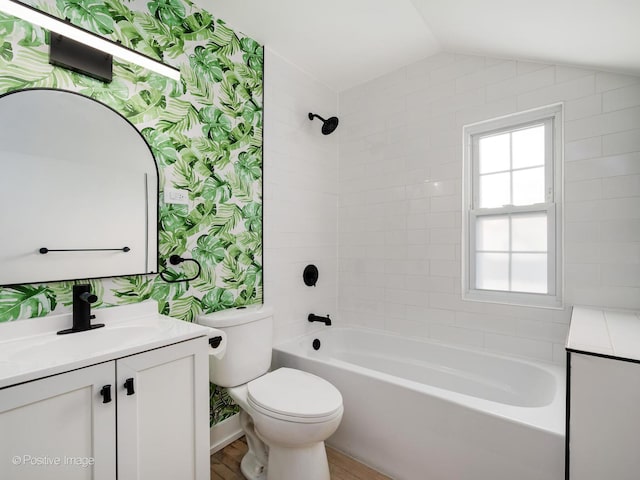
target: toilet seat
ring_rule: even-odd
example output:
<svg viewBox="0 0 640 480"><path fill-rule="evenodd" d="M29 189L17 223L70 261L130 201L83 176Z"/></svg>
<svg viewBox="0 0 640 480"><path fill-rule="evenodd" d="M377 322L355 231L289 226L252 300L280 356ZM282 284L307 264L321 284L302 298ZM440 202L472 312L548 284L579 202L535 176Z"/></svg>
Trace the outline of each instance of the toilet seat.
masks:
<svg viewBox="0 0 640 480"><path fill-rule="evenodd" d="M261 413L270 417L297 423L317 423L329 421L342 414L342 397L340 393L332 384L317 376L303 371L287 368L280 368L247 383L247 401L252 408Z"/></svg>

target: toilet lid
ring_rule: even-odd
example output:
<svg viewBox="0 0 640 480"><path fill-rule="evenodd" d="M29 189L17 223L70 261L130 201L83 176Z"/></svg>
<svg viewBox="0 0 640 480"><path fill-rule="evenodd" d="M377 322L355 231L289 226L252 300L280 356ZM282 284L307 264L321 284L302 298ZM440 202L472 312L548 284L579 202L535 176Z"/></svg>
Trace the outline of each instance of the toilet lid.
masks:
<svg viewBox="0 0 640 480"><path fill-rule="evenodd" d="M301 418L316 418L329 416L340 410L342 406L342 397L339 391L329 382L315 375L298 370L287 368L281 368L264 375L248 383L248 400L255 405L269 411L282 415Z"/></svg>

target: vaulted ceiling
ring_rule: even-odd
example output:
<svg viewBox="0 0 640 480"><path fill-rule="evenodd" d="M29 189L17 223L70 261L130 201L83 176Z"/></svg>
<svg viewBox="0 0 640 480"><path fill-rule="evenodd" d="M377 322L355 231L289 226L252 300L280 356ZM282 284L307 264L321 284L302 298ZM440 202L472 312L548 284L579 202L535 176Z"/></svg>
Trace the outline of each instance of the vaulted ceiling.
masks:
<svg viewBox="0 0 640 480"><path fill-rule="evenodd" d="M336 0L195 0L202 6L237 29L261 42L336 91L342 91L417 60L441 51L466 53L586 66L640 75L640 0Z"/></svg>

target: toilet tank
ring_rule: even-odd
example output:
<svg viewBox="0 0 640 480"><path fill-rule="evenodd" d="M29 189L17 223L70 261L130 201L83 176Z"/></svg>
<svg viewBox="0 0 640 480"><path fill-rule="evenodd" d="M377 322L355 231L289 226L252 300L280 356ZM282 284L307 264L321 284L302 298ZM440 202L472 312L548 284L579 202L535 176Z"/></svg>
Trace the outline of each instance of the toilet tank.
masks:
<svg viewBox="0 0 640 480"><path fill-rule="evenodd" d="M197 323L221 330L226 333L227 341L226 352L221 360L210 355L209 376L211 382L222 387L231 387L244 384L266 373L270 367L271 361L273 333L272 329L273 319L273 311L272 307L261 305L246 306L197 316Z"/></svg>

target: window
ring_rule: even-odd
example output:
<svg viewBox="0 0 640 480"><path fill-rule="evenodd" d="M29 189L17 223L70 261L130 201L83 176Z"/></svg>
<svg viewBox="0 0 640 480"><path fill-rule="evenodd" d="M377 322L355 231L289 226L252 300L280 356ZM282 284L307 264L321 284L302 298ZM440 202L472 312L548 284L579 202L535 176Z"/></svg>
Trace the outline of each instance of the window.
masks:
<svg viewBox="0 0 640 480"><path fill-rule="evenodd" d="M561 262L561 149L562 105L555 105L464 127L465 153L464 165L463 292L464 299L537 306L560 306L562 281Z"/></svg>

